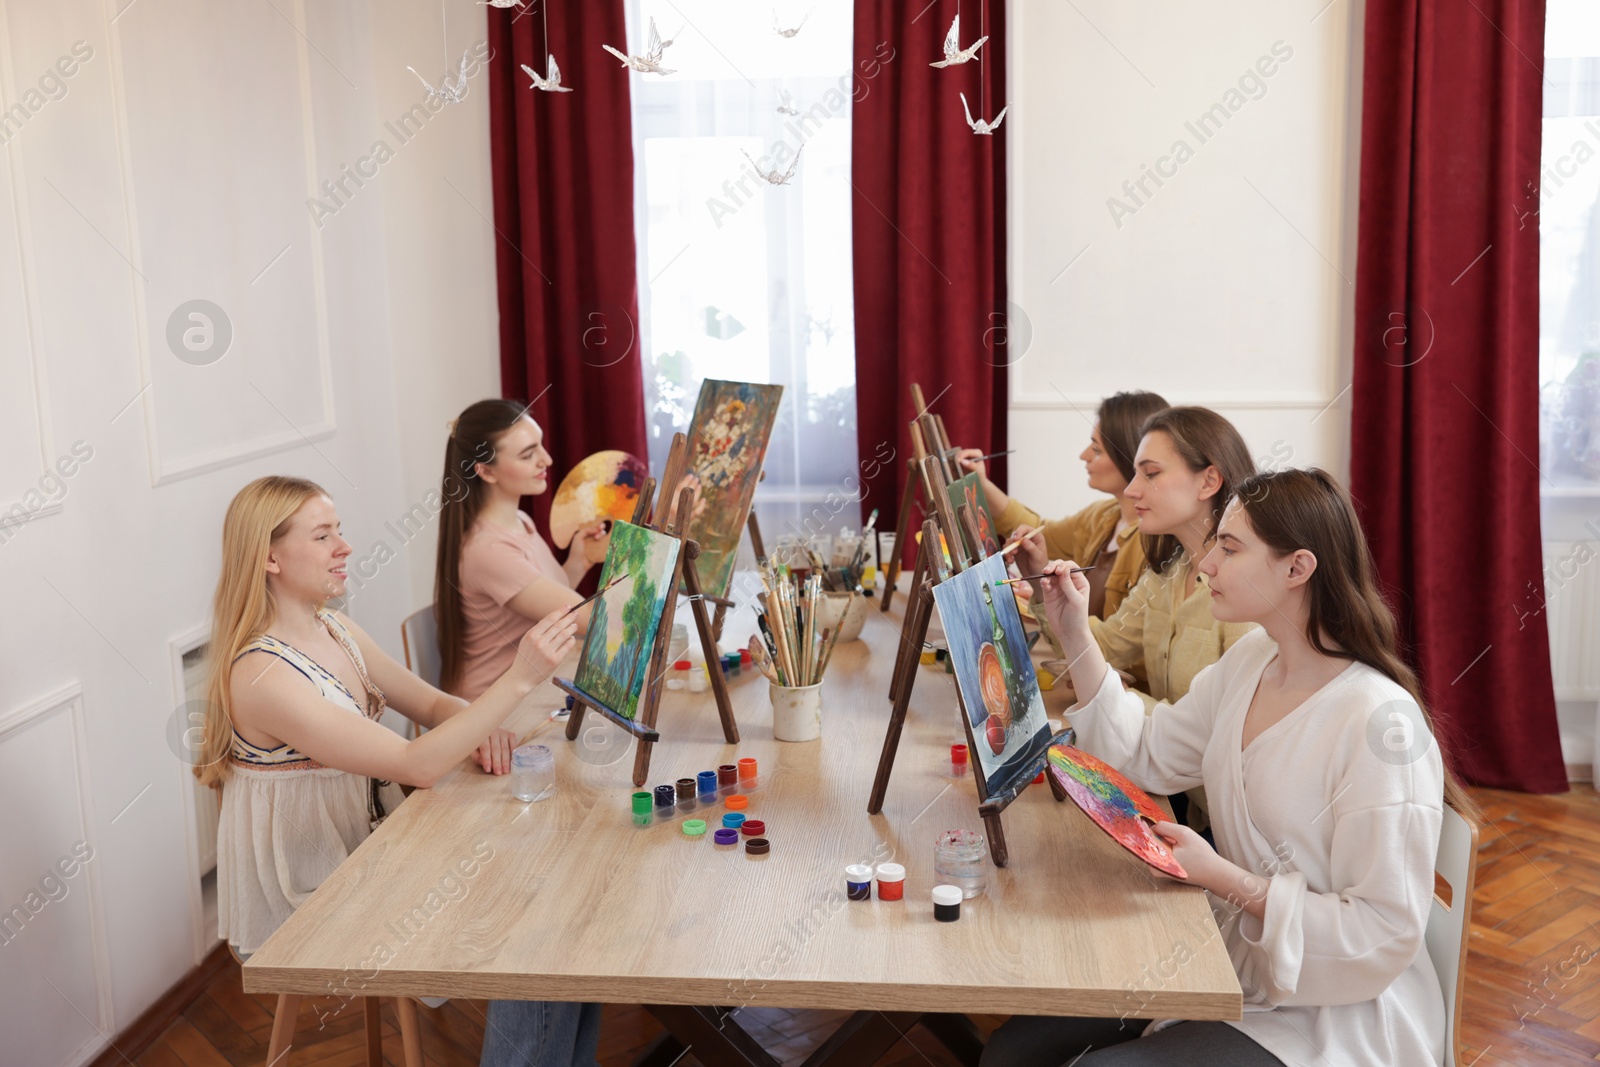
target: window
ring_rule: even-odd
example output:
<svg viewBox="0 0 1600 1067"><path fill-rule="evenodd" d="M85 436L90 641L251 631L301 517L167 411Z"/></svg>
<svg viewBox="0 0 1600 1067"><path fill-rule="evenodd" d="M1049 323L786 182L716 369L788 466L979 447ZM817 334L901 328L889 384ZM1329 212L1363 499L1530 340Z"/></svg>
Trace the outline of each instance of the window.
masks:
<svg viewBox="0 0 1600 1067"><path fill-rule="evenodd" d="M1541 177L1536 194L1531 189L1522 209L1524 225L1531 225L1536 214L1541 244L1540 290L1541 484L1546 500L1547 525L1561 526L1579 510L1592 514L1600 489L1600 7L1591 0L1549 0L1547 15L1546 68Z"/></svg>
<svg viewBox="0 0 1600 1067"><path fill-rule="evenodd" d="M631 50L641 51L653 16L663 39L672 39L662 62L676 74L632 74L642 353L651 469L662 470L673 432L687 429L702 378L783 384L785 392L756 503L767 541L801 528L804 515L814 531L819 504L858 492L849 174L852 8L846 0L768 5L739 0L706 0L690 5L663 0L629 0ZM756 175L757 169L795 172L787 185L772 185ZM855 523L855 508L845 508L828 527ZM774 23L801 30L790 38L778 34Z"/></svg>

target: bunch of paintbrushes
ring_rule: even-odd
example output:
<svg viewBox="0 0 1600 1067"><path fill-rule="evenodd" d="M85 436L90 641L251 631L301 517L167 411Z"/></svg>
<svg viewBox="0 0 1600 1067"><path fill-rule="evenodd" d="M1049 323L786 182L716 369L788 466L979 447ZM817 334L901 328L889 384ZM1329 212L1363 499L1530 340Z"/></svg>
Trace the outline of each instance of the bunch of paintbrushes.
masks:
<svg viewBox="0 0 1600 1067"><path fill-rule="evenodd" d="M760 635L752 635L749 647L752 659L772 683L787 687L800 688L820 683L837 640L839 627L818 630L818 609L824 598L824 585L821 575L813 573L802 581L795 581L786 565L767 565L761 571L764 592L757 606L757 619Z"/></svg>
<svg viewBox="0 0 1600 1067"><path fill-rule="evenodd" d="M828 566L808 547L806 551L811 561L813 572L820 575L826 590L832 592L861 591L861 578L867 562L866 551L875 536L875 525L879 512L875 508L871 513L862 531L860 540L849 562L844 567Z"/></svg>

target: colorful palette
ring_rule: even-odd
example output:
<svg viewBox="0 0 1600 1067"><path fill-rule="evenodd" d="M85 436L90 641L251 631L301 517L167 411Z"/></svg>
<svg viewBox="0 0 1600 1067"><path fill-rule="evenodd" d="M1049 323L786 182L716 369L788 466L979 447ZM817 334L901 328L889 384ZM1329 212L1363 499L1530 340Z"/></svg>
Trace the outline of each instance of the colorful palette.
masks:
<svg viewBox="0 0 1600 1067"><path fill-rule="evenodd" d="M1007 790L1021 773L1030 776L1051 735L1020 617L1008 586L994 584L1006 577L1005 561L994 554L932 587L959 691L974 741L973 750L989 797Z"/></svg>
<svg viewBox="0 0 1600 1067"><path fill-rule="evenodd" d="M1147 864L1176 878L1187 879L1187 873L1175 857L1170 846L1151 828L1151 822L1170 822L1170 817L1146 794L1119 772L1094 756L1070 745L1058 744L1048 748L1048 766L1055 779L1090 819L1123 847Z"/></svg>
<svg viewBox="0 0 1600 1067"><path fill-rule="evenodd" d="M640 491L649 474L647 464L625 451L607 450L588 456L572 468L563 479L552 501L549 519L551 538L557 548L567 548L577 532L603 520L626 521L632 517Z"/></svg>
<svg viewBox="0 0 1600 1067"><path fill-rule="evenodd" d="M615 523L599 583L604 589L616 574L627 576L594 602L576 678L576 685L626 719L633 719L669 595L674 595L674 579L681 540L624 521Z"/></svg>
<svg viewBox="0 0 1600 1067"><path fill-rule="evenodd" d="M691 522L691 537L699 543L700 554L696 564L703 593L714 596L725 596L729 587L736 558L784 387L707 379L702 384L688 434L688 469L698 479L702 503Z"/></svg>

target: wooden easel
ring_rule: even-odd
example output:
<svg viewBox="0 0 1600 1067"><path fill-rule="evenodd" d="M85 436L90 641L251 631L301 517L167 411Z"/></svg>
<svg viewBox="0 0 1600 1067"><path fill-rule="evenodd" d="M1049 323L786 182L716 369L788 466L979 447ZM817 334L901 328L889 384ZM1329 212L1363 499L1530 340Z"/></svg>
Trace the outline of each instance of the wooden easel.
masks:
<svg viewBox="0 0 1600 1067"><path fill-rule="evenodd" d="M922 647L934 607L932 588L944 579L939 523L930 517L924 521L900 648L891 682L893 706L868 806L869 815L880 813L908 709ZM978 760L971 765L993 862L998 867L1007 866L1009 855L1000 815L1046 767L1048 746L1066 741L1070 731L1064 730L1050 740L1013 775L1006 785L991 796ZM965 504L953 513L946 494L941 509L938 495L934 497L935 513L951 523L947 536L953 574L986 557L977 528ZM957 703L969 751L978 752L979 739L973 734L970 718L957 684ZM927 474L936 461L923 446L919 429L914 423L912 436L917 462ZM1065 801L1067 795L1053 776L1045 775L1057 802Z"/></svg>
<svg viewBox="0 0 1600 1067"><path fill-rule="evenodd" d="M766 553L757 517L752 506L748 516L746 525L757 563L765 565ZM712 631L716 640L720 641L725 617L728 609L735 606L735 602L728 598L706 594L703 598L715 604L716 608L712 624Z"/></svg>
<svg viewBox="0 0 1600 1067"><path fill-rule="evenodd" d="M924 515L938 513L940 499L948 500L947 496L939 495L948 484L960 475L954 459L954 450L950 444L941 416L928 413L920 385L913 382L910 387L914 406L917 412L911 424L914 449L919 431L935 451L937 457L931 483L926 450L920 450L909 460L895 529L895 550L892 558L884 565L885 589L879 611L888 612L895 593L900 570L900 562L911 527L911 512L919 486L923 489Z"/></svg>
<svg viewBox="0 0 1600 1067"><path fill-rule="evenodd" d="M554 678L554 684L574 698L574 707L566 728L567 741L577 740L586 711L592 709L638 739L632 783L638 788L647 780L653 743L661 739L656 724L680 581L687 590L726 742L737 745L740 738L716 645L694 563L700 552L698 543L686 536L691 502L686 489L677 493L676 514L669 512L670 503L664 499L654 512L654 521L646 521L651 512L656 487L652 478L645 481L634 514L634 523L681 541L667 599L648 663L637 716L631 720L577 686L572 679ZM680 432L673 440L662 484L677 485L681 480L685 459L686 437Z"/></svg>

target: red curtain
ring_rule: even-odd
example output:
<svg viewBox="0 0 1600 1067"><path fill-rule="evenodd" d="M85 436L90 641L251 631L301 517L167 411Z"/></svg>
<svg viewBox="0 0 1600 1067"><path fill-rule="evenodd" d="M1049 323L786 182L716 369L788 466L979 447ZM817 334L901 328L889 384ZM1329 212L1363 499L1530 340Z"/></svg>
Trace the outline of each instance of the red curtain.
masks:
<svg viewBox="0 0 1600 1067"><path fill-rule="evenodd" d="M1005 124L993 135L976 135L967 124L960 95L964 92L974 119L992 120L1005 104L1004 0L969 0L962 9L961 46L988 35L974 62L933 69L957 6L953 0L931 4L857 0L854 19L854 104L852 116L852 207L858 445L863 462L864 508L880 507L879 529L893 529L911 447L907 423L915 417L908 386L919 383L931 410L941 415L954 445L1004 449L1012 327L1006 301ZM990 461L991 476L1004 485L1005 460ZM894 462L873 464L894 448Z"/></svg>
<svg viewBox="0 0 1600 1067"><path fill-rule="evenodd" d="M638 313L629 72L602 50L601 44L627 41L622 0L589 0L560 6L543 15L488 8L490 121L503 396L533 401L532 414L543 427L558 479L583 457L602 449L620 449L647 459ZM568 94L531 89L520 63L545 74L547 46L559 65ZM546 532L551 492L533 500L535 522Z"/></svg>
<svg viewBox="0 0 1600 1067"><path fill-rule="evenodd" d="M1547 631L1543 613L1537 418L1539 237L1536 219L1540 162L1544 0L1393 0L1367 5L1354 366L1351 479L1381 575L1390 589L1449 755L1459 773L1475 784L1548 793L1567 789L1556 720Z"/></svg>

